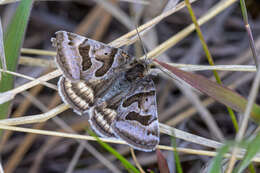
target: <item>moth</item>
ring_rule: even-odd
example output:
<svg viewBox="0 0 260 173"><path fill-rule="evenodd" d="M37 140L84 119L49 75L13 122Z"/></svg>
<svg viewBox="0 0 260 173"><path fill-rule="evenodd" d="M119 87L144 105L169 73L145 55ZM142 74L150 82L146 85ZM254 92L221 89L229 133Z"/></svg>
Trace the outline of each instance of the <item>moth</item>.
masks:
<svg viewBox="0 0 260 173"><path fill-rule="evenodd" d="M53 46L57 49L56 64L63 73L58 82L59 93L63 101L71 106L76 113L89 116L89 122L93 130L99 135L103 137L113 137L120 138L125 141L131 146L136 149L144 151L153 151L159 142L159 133L157 109L156 98L156 90L153 81L148 73L148 64L147 60L138 60L121 49L112 47L97 41L72 33L64 31L57 31L56 38L52 38Z"/></svg>

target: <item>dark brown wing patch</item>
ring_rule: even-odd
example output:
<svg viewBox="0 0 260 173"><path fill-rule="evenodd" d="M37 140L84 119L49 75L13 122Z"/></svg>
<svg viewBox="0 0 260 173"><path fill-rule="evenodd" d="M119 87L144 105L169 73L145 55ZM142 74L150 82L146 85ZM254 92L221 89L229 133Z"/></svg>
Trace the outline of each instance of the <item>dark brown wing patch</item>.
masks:
<svg viewBox="0 0 260 173"><path fill-rule="evenodd" d="M87 44L88 39L86 39L79 47L79 52L82 58L82 70L84 71L88 70L91 66L92 64L91 59L89 55L90 47L91 46Z"/></svg>
<svg viewBox="0 0 260 173"><path fill-rule="evenodd" d="M107 73L108 71L111 67L114 61L114 59L118 49L114 48L109 48L111 49L105 48L97 50L96 50L94 55L95 55L97 60L102 62L103 63L102 67L97 70L95 74L98 77L100 77Z"/></svg>

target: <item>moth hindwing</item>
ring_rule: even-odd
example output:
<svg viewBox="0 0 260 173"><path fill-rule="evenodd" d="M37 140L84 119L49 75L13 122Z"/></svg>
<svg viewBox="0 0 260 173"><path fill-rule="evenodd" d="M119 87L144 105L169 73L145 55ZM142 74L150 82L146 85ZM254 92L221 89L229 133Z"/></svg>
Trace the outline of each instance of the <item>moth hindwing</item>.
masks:
<svg viewBox="0 0 260 173"><path fill-rule="evenodd" d="M137 60L120 49L111 47L107 45L94 40L89 39L82 36L64 31L58 31L55 38L53 40L53 44L57 50L56 62L63 74L58 83L59 91L63 101L71 106L77 114L89 114L89 121L92 127L99 135L107 137L117 137L126 141L130 146L143 151L153 151L159 142L159 135L155 88L152 79L147 74L147 66L146 61Z"/></svg>

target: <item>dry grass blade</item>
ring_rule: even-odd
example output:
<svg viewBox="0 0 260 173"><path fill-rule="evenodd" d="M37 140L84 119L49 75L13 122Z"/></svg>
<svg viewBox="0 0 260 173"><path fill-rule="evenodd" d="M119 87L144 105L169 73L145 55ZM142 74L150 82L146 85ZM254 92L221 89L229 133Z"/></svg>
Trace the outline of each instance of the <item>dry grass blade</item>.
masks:
<svg viewBox="0 0 260 173"><path fill-rule="evenodd" d="M123 1L127 2L134 3L147 5L151 3L150 2L149 0L119 0L121 1L125 2Z"/></svg>
<svg viewBox="0 0 260 173"><path fill-rule="evenodd" d="M111 162L105 157L104 157L102 153L101 153L93 146L86 141L77 140L81 147L81 145L90 153L106 167L113 172L118 173L122 172ZM78 133L74 130L61 119L57 117L54 117L54 122L61 127L64 131L72 133ZM85 130L85 127L84 128Z"/></svg>
<svg viewBox="0 0 260 173"><path fill-rule="evenodd" d="M84 150L84 145L82 144L80 144L77 149L72 158L69 164L65 173L73 173L75 167L77 163L78 162L81 155Z"/></svg>
<svg viewBox="0 0 260 173"><path fill-rule="evenodd" d="M21 77L32 81L36 80L37 79L29 76L14 72L8 70L0 69L0 72L2 72L14 75L15 76ZM44 81L40 83L47 87L53 89L57 91L58 89L56 85L55 85Z"/></svg>
<svg viewBox="0 0 260 173"><path fill-rule="evenodd" d="M208 70L225 71L232 71L255 72L256 70L256 66L252 65L216 65L212 66L208 65L198 65L186 64L170 63L166 63L172 66L177 67L183 70L188 71L204 71Z"/></svg>
<svg viewBox="0 0 260 173"><path fill-rule="evenodd" d="M194 24L192 24L182 30L178 33L173 36L169 39L155 48L154 50L150 51L147 55L148 58L152 58L153 59L155 58L176 44L181 40L187 36L196 29ZM204 15L200 18L198 20L198 24L201 25L205 23L227 8L235 2L238 0L222 0L215 5ZM146 58L144 56L140 58L142 59ZM142 28L140 27L139 26L138 31L140 32L139 28Z"/></svg>
<svg viewBox="0 0 260 173"><path fill-rule="evenodd" d="M62 104L47 112L42 114L36 115L27 116L23 117L15 118L11 118L3 120L0 120L0 124L16 125L20 124L27 124L44 122L51 118L55 117L55 116L64 111L68 109L69 107L68 105Z"/></svg>
<svg viewBox="0 0 260 173"><path fill-rule="evenodd" d="M21 53L28 54L42 55L45 56L51 56L55 57L56 56L56 52L54 51L45 50L35 49L26 48L22 48L21 51Z"/></svg>
<svg viewBox="0 0 260 173"><path fill-rule="evenodd" d="M133 29L134 24L127 14L119 8L114 5L108 1L106 0L95 0L95 1L111 14L124 25L130 30Z"/></svg>
<svg viewBox="0 0 260 173"><path fill-rule="evenodd" d="M182 1L182 3L180 3L174 8L169 10L154 18L148 22L138 27L137 29L141 36L144 30L147 30L159 23L160 21L178 11L185 7L185 5ZM136 41L139 38L137 37L134 38L136 39L130 39L134 36L136 36L137 33L136 30L132 30L132 31L124 35L110 43L110 45L116 47L120 47L124 45L129 45ZM197 0L192 0L191 3L196 1Z"/></svg>
<svg viewBox="0 0 260 173"><path fill-rule="evenodd" d="M181 98L175 104L160 114L161 115L159 116L164 118L160 118L162 121L171 115L173 115L180 110L181 110L186 106L188 105L188 101L183 98ZM166 124L173 126L174 126L182 122L186 119L190 118L191 116L195 115L196 111L193 107L192 107L177 115L177 116L169 120L168 120ZM251 53L249 49L248 49L242 53L229 63L230 64L241 64L248 63L249 59L251 59ZM247 83L253 78L253 73L249 74L247 74L240 76L239 81L237 81L231 85L228 86L228 88L233 89L239 88L242 84ZM203 105L207 106L208 107L214 103L215 102L212 98L208 98L203 100ZM228 77L226 76L230 74L230 72L225 72L220 74L221 78L223 78ZM256 47L259 48L260 48L260 39L257 39L256 43ZM175 66L175 64L172 65Z"/></svg>
<svg viewBox="0 0 260 173"><path fill-rule="evenodd" d="M118 0L120 1L132 3L142 4L146 5L150 3L148 0ZM21 0L1 0L0 3L0 5L9 4L10 3L14 3L19 1ZM54 1L52 0L36 0L39 1ZM70 0L55 0L58 1L72 1Z"/></svg>
<svg viewBox="0 0 260 173"><path fill-rule="evenodd" d="M57 67L54 61L55 60L50 60L35 58L23 56L21 56L19 60L19 64L30 66L34 66L45 67L55 68Z"/></svg>
<svg viewBox="0 0 260 173"><path fill-rule="evenodd" d="M214 137L223 142L224 140L224 136L220 128L219 128L212 115L202 103L199 98L190 88L185 85L182 85L177 82L175 82L175 83L185 96L187 97L197 110L202 119L205 123L205 124L213 135L214 135Z"/></svg>
<svg viewBox="0 0 260 173"><path fill-rule="evenodd" d="M135 163L137 168L138 168L141 173L145 173L145 172L142 167L138 161L134 152L134 149L130 147L130 149L131 155Z"/></svg>
<svg viewBox="0 0 260 173"><path fill-rule="evenodd" d="M54 71L45 75L23 85L14 89L8 91L0 94L0 103L3 103L10 100L14 98L15 95L28 89L32 87L47 81L51 79L55 78L61 75L61 71L59 70L55 70L57 71Z"/></svg>
<svg viewBox="0 0 260 173"><path fill-rule="evenodd" d="M12 116L13 117L19 117L23 115L24 115L24 114L30 106L31 104L30 100L24 100L14 112ZM12 133L11 131L5 131L1 139L0 146L0 151L2 151L2 149L7 145L5 145ZM42 91L43 86L39 85L35 87L30 90L30 94L33 96L35 96L40 93L41 89Z"/></svg>
<svg viewBox="0 0 260 173"><path fill-rule="evenodd" d="M170 136L174 136L176 138L183 139L183 140L198 144L204 146L215 148L218 148L222 146L222 144L213 140L212 140L195 135L192 134L184 131L180 130L177 129L161 123L159 124L160 130L160 132L166 134Z"/></svg>
<svg viewBox="0 0 260 173"><path fill-rule="evenodd" d="M251 89L249 95L248 103L247 103L244 115L242 121L242 123L236 136L236 141L239 142L242 140L246 130L250 116L255 100L259 89L260 79L260 70L258 70L254 79L254 81ZM236 147L235 147L232 152L232 156L229 163L227 173L231 173L235 164L236 160L236 153L240 152L238 151L240 150Z"/></svg>
<svg viewBox="0 0 260 173"><path fill-rule="evenodd" d="M212 66L206 65L188 64L172 63L168 63L169 65L180 68L181 69L187 71L205 71L209 70L226 71L237 71L250 72L254 72L256 71L256 67L253 65L216 65ZM49 67L56 68L56 66L54 60L37 59L29 57L22 56L20 59L19 63L23 65L36 66L45 67Z"/></svg>
<svg viewBox="0 0 260 173"><path fill-rule="evenodd" d="M0 120L0 124L11 125L17 125L35 123L44 122L51 118L55 117L58 114L68 109L69 107L68 105L64 104L63 104L56 107L45 113L37 115L33 115L24 117L15 118L11 118L3 120ZM176 136L174 137L178 138L192 142L197 144L214 148L219 148L221 145L222 144L205 138L204 138L179 130L163 124L160 124L160 131L171 136Z"/></svg>
<svg viewBox="0 0 260 173"><path fill-rule="evenodd" d="M77 139L88 140L92 141L96 141L96 139L95 137L83 135L66 133L59 132L55 132L44 130L32 129L19 127L9 126L1 124L0 123L0 128L3 129L21 132L31 133L45 135L60 137L70 138ZM176 148L176 149L171 146L168 146L158 145L157 148L160 149L164 150L175 151L192 154L199 155L212 156L216 156L217 153L216 152L201 150L190 149L184 148ZM103 141L109 143L123 144L127 145L127 143L121 140L117 139L99 138ZM254 157L253 161L256 162L260 162L260 158L258 157ZM241 159L244 156L238 153L237 158ZM232 156L230 154L227 154L224 156L228 158Z"/></svg>

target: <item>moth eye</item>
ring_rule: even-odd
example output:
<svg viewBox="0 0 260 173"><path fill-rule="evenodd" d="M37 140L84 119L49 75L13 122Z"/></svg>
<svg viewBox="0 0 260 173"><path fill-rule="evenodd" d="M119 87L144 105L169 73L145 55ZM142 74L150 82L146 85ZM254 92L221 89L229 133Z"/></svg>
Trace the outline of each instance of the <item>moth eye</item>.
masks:
<svg viewBox="0 0 260 173"><path fill-rule="evenodd" d="M145 100L147 103L148 99L148 98L146 98Z"/></svg>
<svg viewBox="0 0 260 173"><path fill-rule="evenodd" d="M108 55L108 53L104 53L104 55Z"/></svg>
<svg viewBox="0 0 260 173"><path fill-rule="evenodd" d="M73 42L69 41L71 42L68 42L68 45L73 46Z"/></svg>

